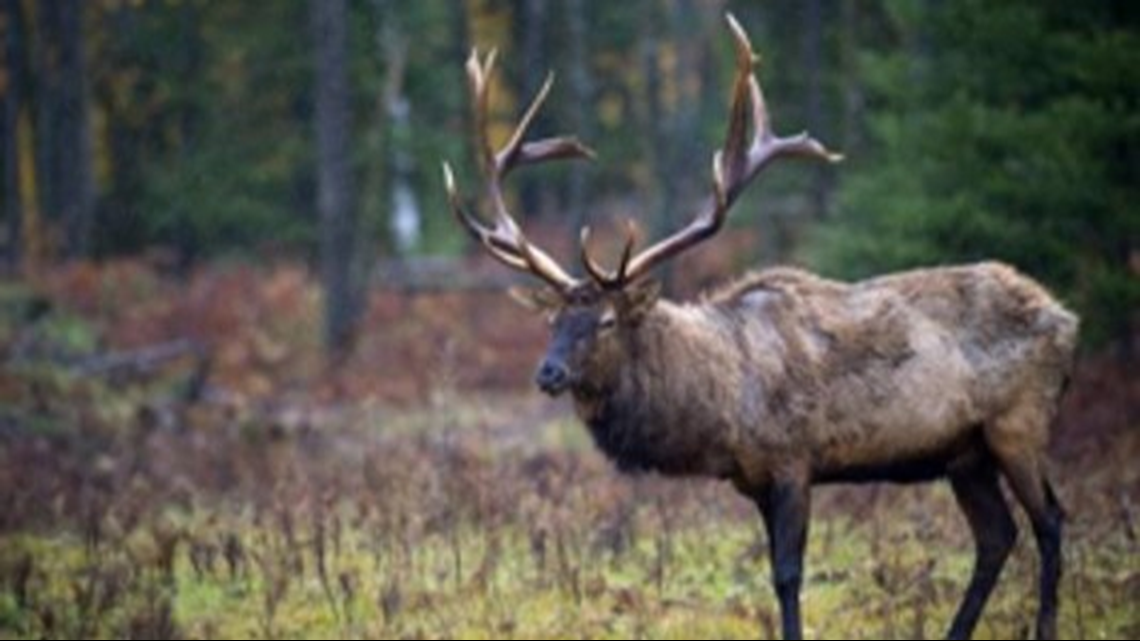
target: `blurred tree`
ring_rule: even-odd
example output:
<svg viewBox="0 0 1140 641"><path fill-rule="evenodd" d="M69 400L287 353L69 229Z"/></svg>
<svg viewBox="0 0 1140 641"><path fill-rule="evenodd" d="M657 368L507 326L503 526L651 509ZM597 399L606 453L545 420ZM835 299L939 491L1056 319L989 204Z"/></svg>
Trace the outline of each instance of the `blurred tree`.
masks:
<svg viewBox="0 0 1140 641"><path fill-rule="evenodd" d="M60 208L58 184L61 172L60 168L58 136L60 131L61 91L59 84L58 62L60 9L59 0L50 0L33 4L34 11L30 16L32 27L34 53L32 76L34 83L34 126L36 191L40 213L53 221L58 221Z"/></svg>
<svg viewBox="0 0 1140 641"><path fill-rule="evenodd" d="M153 120L143 117L137 104L141 91L139 79L151 77L136 55L141 34L136 5L123 3L101 11L94 41L93 99L106 118L105 138L98 141L101 156L106 158L108 184L104 188L98 211L94 239L96 254L112 248L118 251L140 251L148 240L147 225L139 209L147 154L141 147L146 135L143 130L149 123L153 127Z"/></svg>
<svg viewBox="0 0 1140 641"><path fill-rule="evenodd" d="M80 258L88 252L94 213L95 193L88 82L84 28L85 11L89 5L81 0L42 0L36 4L37 36L37 100L39 107L36 131L38 155L37 172L42 210L62 226L64 254L69 258Z"/></svg>
<svg viewBox="0 0 1140 641"><path fill-rule="evenodd" d="M413 162L407 142L412 135L411 104L406 94L405 87L410 46L410 39L400 26L398 12L380 12L383 0L376 0L379 28L376 33L378 53L384 64L385 81L382 100L383 110L376 116L377 130L387 129L391 132L384 147L384 166L379 173L387 173L389 180L384 182L389 210L388 227L396 253L402 256L412 253L420 242L423 226L423 213L419 205L412 182Z"/></svg>
<svg viewBox="0 0 1140 641"><path fill-rule="evenodd" d="M525 1L374 0L348 4L349 72L353 91L352 167L363 176L356 209L367 235L395 242L391 221L398 216L397 191L424 212L417 252L451 251L464 241L447 218L430 214L444 209L437 168L439 158L470 158L468 107L462 80L462 63L471 42L503 48L504 82L497 87L496 122L513 114L551 68L565 73L538 127L544 133L577 132L599 149L601 172L576 164L526 173L540 210L569 209L572 214L551 219L561 224L581 218L599 202L649 196L670 207L684 208L671 193L690 194L707 183L707 153L722 133L725 63L730 62L721 24L722 2L643 0L632 3L597 3L575 0L551 6ZM315 191L312 141L306 131L312 117L311 57L295 46L295 33L307 25L306 3L124 2L105 0L93 4L98 19L90 20L95 91L100 123L97 153L101 191L96 245L99 252L136 251L156 242L177 249L184 265L199 255L269 247L310 251L316 244L317 221L310 211ZM660 32L656 71L665 120L653 126L669 138L661 140L647 128L647 84L637 35L649 23ZM650 226L663 225L662 206L641 207ZM36 137L48 151L53 128ZM52 100L38 102L38 110L51 114Z"/></svg>
<svg viewBox="0 0 1140 641"><path fill-rule="evenodd" d="M860 28L862 13L858 0L841 0L840 41L840 58L839 67L841 75L842 111L840 135L839 139L843 152L857 157L862 149L865 98L859 62L860 50Z"/></svg>
<svg viewBox="0 0 1140 641"><path fill-rule="evenodd" d="M0 105L0 183L3 193L2 202L6 239L4 246L4 257L9 269L18 269L21 258L21 241L23 212L18 137L21 110L24 99L23 85L25 77L25 50L23 9L19 0L0 0L0 91L2 98Z"/></svg>
<svg viewBox="0 0 1140 641"><path fill-rule="evenodd" d="M1135 23L1124 22L1120 3L1023 0L995 3L976 0L938 4L917 0L885 3L892 38L865 49L860 65L866 72L871 149L847 162L835 224L822 227L807 256L826 270L852 277L918 265L989 259L1007 260L1057 288L1084 315L1085 335L1096 341L1127 338L1140 308L1140 279L1136 272L1140 219L1136 203L1140 201L1140 42ZM920 50L922 66L915 71L914 47Z"/></svg>
<svg viewBox="0 0 1140 641"><path fill-rule="evenodd" d="M307 257L327 255L329 239L357 238L341 269L349 299L373 253L366 237L395 250L399 212L418 211L419 238L406 251L454 252L465 240L446 215L438 159L460 160L459 172L471 172L470 115L461 66L471 44L502 49L503 67L492 108L496 136L552 69L563 74L536 133L577 133L600 153L595 169L577 162L520 174L511 195L526 202L518 211L551 213L567 239L588 216L634 215L656 234L680 225L691 201L707 189L709 155L723 136L727 83L733 65L721 18L727 8L747 25L764 62L759 70L779 132L808 129L849 155L837 171L805 164L778 167L737 208L731 223L760 226L760 261L784 260L809 237L802 255L835 274L862 275L912 265L993 257L1009 260L1056 286L1085 313L1094 334L1124 336L1137 301L1136 287L1137 79L1135 3L1038 1L828 0L637 0L630 2L503 0L339 0L343 6L343 115L313 113L327 76L314 69L321 57L295 43L319 12L313 2L216 2L208 0L0 0L5 16L26 12L24 36L5 26L3 101L4 204L8 239L24 237L32 254L40 212L69 255L86 253L91 199L99 195L93 249L96 255L138 251L157 244L176 249L183 263L223 252L282 250ZM323 178L349 181L332 199L354 230L326 236ZM20 195L12 158L22 140L24 231L18 232ZM333 146L339 147L333 170L320 168Z"/></svg>
<svg viewBox="0 0 1140 641"><path fill-rule="evenodd" d="M315 244L314 185L312 119L312 49L296 45L309 26L308 3L236 3L193 0L185 2L108 3L110 33L125 36L100 39L100 99L111 120L105 131L110 135L112 184L103 205L103 216L105 251L122 251L150 243L176 249L184 265L201 255L257 250L310 250Z"/></svg>
<svg viewBox="0 0 1140 641"><path fill-rule="evenodd" d="M641 53L645 85L644 135L647 142L652 176L651 218L656 236L666 236L682 226L697 189L707 186L707 159L702 158L699 131L699 118L704 95L714 93L715 85L701 75L701 54L708 41L706 23L696 3L689 0L662 0L663 10L655 13L657 19L646 19L642 27ZM665 265L662 277L668 286L672 278L673 264Z"/></svg>
<svg viewBox="0 0 1140 641"><path fill-rule="evenodd" d="M84 27L85 9L89 4L83 0L43 0L43 2L59 2L59 37L58 68L60 84L60 112L58 143L60 212L65 231L65 254L72 259L85 257L89 250L96 196L93 170L93 155L89 100L90 93L85 45Z"/></svg>
<svg viewBox="0 0 1140 641"><path fill-rule="evenodd" d="M596 100L591 57L591 48L589 20L586 9L586 0L566 0L564 22L567 32L568 77L571 90L569 100L569 129L589 145L594 137L593 108ZM580 229L586 222L587 194L591 186L588 180L589 163L575 162L569 168L567 208L570 229Z"/></svg>
<svg viewBox="0 0 1140 641"><path fill-rule="evenodd" d="M167 8L158 3L108 3L101 12L96 47L101 63L93 72L94 96L105 119L102 157L107 161L94 241L96 252L136 251L159 239L175 248L180 265L187 268L202 251L201 220L212 218L205 210L207 197L188 169L196 168L196 156L202 149L210 86L205 74L206 55L203 42L203 5L199 2L182 2ZM160 208L148 210L146 197L166 169L179 175L178 185L188 190Z"/></svg>
<svg viewBox="0 0 1140 641"><path fill-rule="evenodd" d="M355 54L353 85L358 91L357 128L366 132L354 148L363 179L360 212L370 238L386 238L389 249L399 251L392 229L397 185L404 185L421 215L414 251L427 253L450 252L462 246L467 237L456 232L450 217L437 214L446 210L438 163L444 158L455 160L462 172L468 168L461 162L472 158L468 104L463 77L463 63L470 49L468 4L445 0L384 0L366 5L367 11L354 13L354 25L367 27L366 36L352 46ZM389 40L387 34L394 34L395 42Z"/></svg>
<svg viewBox="0 0 1140 641"><path fill-rule="evenodd" d="M346 0L311 0L312 22L316 62L314 120L317 150L317 202L320 219L320 264L324 296L325 322L324 337L326 346L334 356L342 354L349 346L359 308L357 286L353 281L353 259L356 240L355 191L350 155L351 122L348 51L348 6Z"/></svg>
<svg viewBox="0 0 1140 641"><path fill-rule="evenodd" d="M516 28L515 41L518 47L517 60L509 63L518 69L517 87L520 107L527 104L530 99L537 94L548 73L552 71L551 58L548 54L550 37L549 3L545 0L515 0L516 4L514 24ZM538 214L544 207L539 195L549 192L534 172L520 172L515 178L520 201L519 215L529 216ZM537 131L549 130L552 111L549 107L538 113L534 126Z"/></svg>
<svg viewBox="0 0 1140 641"><path fill-rule="evenodd" d="M831 139L829 133L835 129L829 125L825 105L826 96L825 85L827 72L825 62L825 39L831 26L827 23L823 9L823 0L804 0L800 5L802 31L800 36L802 61L799 72L803 77L803 117L806 130ZM823 163L812 163L803 170L810 176L810 192L813 218L822 219L828 211L828 203L833 187L833 172L831 167Z"/></svg>

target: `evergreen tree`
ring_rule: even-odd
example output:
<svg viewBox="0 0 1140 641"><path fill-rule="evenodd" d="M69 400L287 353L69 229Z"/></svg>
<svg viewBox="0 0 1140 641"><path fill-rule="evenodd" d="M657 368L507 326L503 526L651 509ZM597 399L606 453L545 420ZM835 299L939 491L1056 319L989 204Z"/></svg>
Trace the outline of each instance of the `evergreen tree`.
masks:
<svg viewBox="0 0 1140 641"><path fill-rule="evenodd" d="M821 227L806 254L811 261L832 274L853 277L920 265L991 259L1005 260L1051 285L1084 315L1085 336L1095 341L1127 337L1140 301L1140 280L1136 273L1136 243L1140 236L1140 92L1140 36L1108 2L1075 3L1016 0L999 3L965 0L950 3L886 2L893 39L865 52L860 64L866 75L870 150L847 161L835 222Z"/></svg>

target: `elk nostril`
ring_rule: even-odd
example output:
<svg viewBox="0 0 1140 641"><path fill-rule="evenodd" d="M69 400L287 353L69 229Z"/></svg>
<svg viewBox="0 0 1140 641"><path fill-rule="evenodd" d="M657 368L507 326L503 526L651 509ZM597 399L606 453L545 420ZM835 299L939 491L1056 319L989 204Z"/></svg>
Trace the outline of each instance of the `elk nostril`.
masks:
<svg viewBox="0 0 1140 641"><path fill-rule="evenodd" d="M540 367L536 377L536 381L540 387L547 388L559 386L565 382L568 377L568 371L561 365L549 362L544 362Z"/></svg>

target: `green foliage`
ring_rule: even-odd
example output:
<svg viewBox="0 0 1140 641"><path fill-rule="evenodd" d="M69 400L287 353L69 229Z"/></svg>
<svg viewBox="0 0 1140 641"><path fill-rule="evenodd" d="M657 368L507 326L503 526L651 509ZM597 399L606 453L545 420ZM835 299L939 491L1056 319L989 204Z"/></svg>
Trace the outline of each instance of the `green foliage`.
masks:
<svg viewBox="0 0 1140 641"><path fill-rule="evenodd" d="M191 256L245 249L266 243L294 250L310 250L316 241L312 106L313 59L310 17L305 2L241 3L196 1L184 2L104 3L91 23L97 96L108 121L107 137L96 140L110 157L99 236L103 253L132 251L157 243L177 248ZM356 200L366 236L378 241L384 238L391 201L390 159L397 150L410 158L412 184L424 212L445 209L438 174L439 158L461 156L467 149L465 96L460 73L467 38L460 28L465 9L457 3L440 1L400 2L353 2L350 17L350 78L354 112L353 163L363 186ZM393 132L385 100L393 89L403 92L411 112L410 128ZM427 218L427 249L454 244L458 237L435 216ZM399 83L392 79L394 56L404 60Z"/></svg>
<svg viewBox="0 0 1140 641"><path fill-rule="evenodd" d="M153 239L196 252L244 247L272 232L273 240L295 246L312 239L313 221L308 197L311 167L310 89L312 68L305 3L205 3L193 17L198 32L190 35L199 50L195 82L171 75L178 67L161 69L156 76L182 99L167 108L182 114L170 153L144 169L143 205L146 225ZM169 28L167 22L191 17L167 10L155 19L152 29Z"/></svg>
<svg viewBox="0 0 1140 641"><path fill-rule="evenodd" d="M98 345L98 338L91 324L81 317L67 314L53 314L39 323L37 327L40 340L67 354L91 354Z"/></svg>
<svg viewBox="0 0 1140 641"><path fill-rule="evenodd" d="M863 57L871 104L868 124L874 147L847 162L834 224L821 228L807 253L811 261L836 274L859 276L919 265L988 259L1004 259L1053 286L1084 315L1086 336L1095 342L1127 336L1129 317L1140 305L1140 283L1130 265L1140 233L1138 147L1140 140L1140 106L1135 88L1140 82L1140 34L1103 17L1099 4L971 1L941 4L895 3L890 16L903 43L920 28L927 30L925 47L869 49Z"/></svg>

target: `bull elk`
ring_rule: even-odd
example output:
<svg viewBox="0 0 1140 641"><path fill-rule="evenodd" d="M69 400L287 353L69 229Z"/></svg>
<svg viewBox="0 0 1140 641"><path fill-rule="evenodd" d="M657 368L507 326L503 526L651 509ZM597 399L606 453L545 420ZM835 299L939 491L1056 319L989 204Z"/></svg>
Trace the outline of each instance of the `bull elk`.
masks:
<svg viewBox="0 0 1140 641"><path fill-rule="evenodd" d="M588 227L580 233L584 277L574 277L524 235L507 208L501 182L516 167L559 159L592 157L592 152L571 136L526 141L526 132L552 87L549 78L503 147L496 151L487 136L490 83L495 57L473 54L466 64L491 223L475 216L459 197L451 167L443 165L450 206L461 225L499 262L545 281L545 287L516 296L551 319L552 339L535 377L538 387L552 396L568 392L598 447L623 471L642 470L725 479L757 505L767 529L772 572L785 639L802 637L799 600L812 485L839 482L919 482L947 477L976 542L976 561L967 590L949 630L949 638L969 638L1016 539L1017 529L998 479L1002 476L1030 518L1040 556L1038 638L1054 638L1061 562L1062 510L1046 475L1046 451L1050 428L1075 350L1078 320L1035 282L999 262L911 271L848 284L780 267L748 275L695 303L679 304L662 299L650 272L663 263L717 234L739 193L778 157L839 160L809 134L781 138L773 133L761 88L753 72L755 58L747 33L728 15L737 65L725 143L712 159L712 189L687 227L639 252L630 227L615 268L609 270L590 255Z"/></svg>

